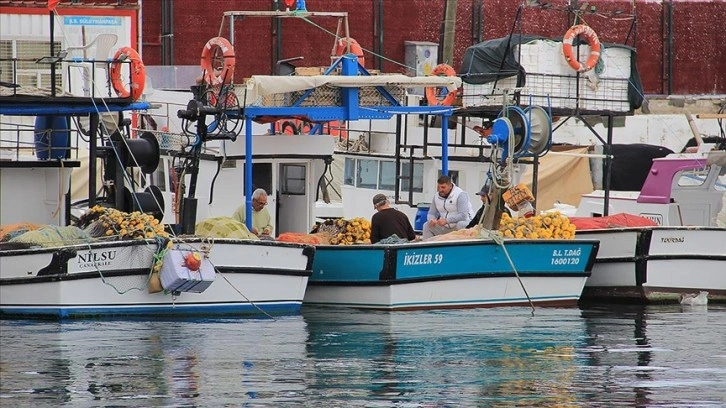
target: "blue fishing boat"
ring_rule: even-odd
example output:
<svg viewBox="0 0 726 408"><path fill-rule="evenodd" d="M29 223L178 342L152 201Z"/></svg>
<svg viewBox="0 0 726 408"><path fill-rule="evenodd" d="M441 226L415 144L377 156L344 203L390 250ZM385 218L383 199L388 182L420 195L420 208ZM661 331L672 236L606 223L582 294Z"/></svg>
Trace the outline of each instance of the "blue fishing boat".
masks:
<svg viewBox="0 0 726 408"><path fill-rule="evenodd" d="M328 306L343 306L368 309L401 310L488 307L499 306L524 306L532 304L554 306L572 306L576 304L593 264L598 247L598 241L548 240L521 240L502 242L490 239L439 242L420 242L400 244L342 246L318 246L313 264L313 271L304 300L305 304Z"/></svg>

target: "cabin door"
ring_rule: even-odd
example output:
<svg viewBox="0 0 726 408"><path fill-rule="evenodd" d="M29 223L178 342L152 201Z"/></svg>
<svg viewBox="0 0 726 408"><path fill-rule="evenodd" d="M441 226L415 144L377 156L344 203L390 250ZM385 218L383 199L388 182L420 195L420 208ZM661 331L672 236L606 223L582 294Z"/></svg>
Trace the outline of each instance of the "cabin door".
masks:
<svg viewBox="0 0 726 408"><path fill-rule="evenodd" d="M311 201L310 196L315 193L310 188L309 162L290 162L279 164L277 192L278 203L277 204L277 224L275 229L277 235L284 232L308 232L311 227L309 214L311 210L310 205Z"/></svg>

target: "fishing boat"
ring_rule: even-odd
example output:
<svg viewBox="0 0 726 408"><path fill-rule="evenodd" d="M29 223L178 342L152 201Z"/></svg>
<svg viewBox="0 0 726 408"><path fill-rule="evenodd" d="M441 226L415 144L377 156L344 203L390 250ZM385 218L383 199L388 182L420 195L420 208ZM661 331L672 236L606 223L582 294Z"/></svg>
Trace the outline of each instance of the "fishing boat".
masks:
<svg viewBox="0 0 726 408"><path fill-rule="evenodd" d="M169 316L226 315L259 317L299 312L311 269L314 247L303 244L231 238L214 238L194 235L196 198L193 189L186 194L176 191L175 199L183 202L187 209L182 215L183 221L165 227L166 208L161 188L145 182L147 174L155 172L160 161L160 141L151 133L133 132L124 113L131 113L134 122L150 109L150 103L139 100L143 87L143 63L131 48L123 47L125 57L109 59L111 78L117 97L102 97L97 93L82 96L57 90L53 80L50 90L4 85L0 97L0 114L3 118L3 154L0 166L2 193L0 207L3 241L0 245L0 317L69 318L92 316ZM91 224L95 229L108 230L100 238L72 224L70 196L72 170L81 166L80 160L71 159L71 141L81 134L88 140L88 192L83 219L95 213L99 218ZM55 79L55 64L99 64L96 60L64 60L64 55L55 55L51 54L44 61L51 65L51 78ZM215 137L204 126L186 136L201 146ZM101 160L104 176L101 196L96 185L97 159ZM194 160L202 151L200 146L191 155L190 168L198 167ZM201 115L219 116L221 111L212 107ZM231 141L237 136L228 132L222 138ZM192 120L200 115L186 111L185 115ZM37 117L35 126L23 125ZM80 125L86 117L89 124ZM197 178L190 176L192 185Z"/></svg>
<svg viewBox="0 0 726 408"><path fill-rule="evenodd" d="M583 293L583 300L596 300L642 302L678 302L682 294L706 291L710 301L726 301L726 228L717 225L717 217L722 208L726 187L724 175L726 164L726 151L704 149L697 153L672 154L654 160L640 192L611 192L606 196L604 191L597 191L583 196L575 215L581 217L602 217L575 221L578 225L578 237L600 240L601 246ZM601 216L606 208L609 214L632 214L652 221L646 226L639 226Z"/></svg>

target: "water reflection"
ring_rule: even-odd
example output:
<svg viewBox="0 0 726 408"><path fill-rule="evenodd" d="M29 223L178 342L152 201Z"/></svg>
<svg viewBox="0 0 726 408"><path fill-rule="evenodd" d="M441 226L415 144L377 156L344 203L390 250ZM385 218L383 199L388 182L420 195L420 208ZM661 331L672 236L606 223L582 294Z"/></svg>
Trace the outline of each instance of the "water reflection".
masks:
<svg viewBox="0 0 726 408"><path fill-rule="evenodd" d="M387 313L303 308L303 314L275 320L104 321L34 322L0 320L0 406L236 406L356 406L456 407L465 406L509 407L517 406L726 406L726 307L710 306L706 308L597 306L581 309L539 309L533 317L525 307L461 311Z"/></svg>
<svg viewBox="0 0 726 408"><path fill-rule="evenodd" d="M449 403L453 406L460 404L464 394L468 404L485 404L489 406L528 406L565 404L577 400L570 387L581 363L575 350L583 344L584 326L574 318L567 322L562 317L575 317L579 311L572 309L558 310L565 316L531 316L523 309L507 310L499 309L484 317L480 311L389 313L307 310L304 314L309 334L307 349L309 358L319 362L312 378L318 385L329 384L329 397L337 403L344 404L383 399L392 403L434 404Z"/></svg>
<svg viewBox="0 0 726 408"><path fill-rule="evenodd" d="M582 311L587 334L587 346L582 351L587 357L587 365L583 367L585 375L600 379L598 394L613 395L617 399L639 406L651 406L665 404L669 406L723 406L726 390L726 355L723 351L726 335L726 309L718 306L707 307L661 306L601 306L588 307ZM592 381L583 377L581 387L593 387Z"/></svg>

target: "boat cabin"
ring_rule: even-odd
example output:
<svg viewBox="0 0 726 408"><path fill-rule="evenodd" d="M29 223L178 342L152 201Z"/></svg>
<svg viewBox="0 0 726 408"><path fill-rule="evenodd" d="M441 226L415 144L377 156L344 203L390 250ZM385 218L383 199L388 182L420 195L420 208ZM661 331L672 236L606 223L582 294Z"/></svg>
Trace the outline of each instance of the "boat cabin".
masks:
<svg viewBox="0 0 726 408"><path fill-rule="evenodd" d="M726 151L715 151L704 153L671 154L663 158L654 159L651 169L640 192L611 192L609 197L608 214L623 213L634 214L651 219L660 226L715 226L717 217L723 207L724 196L726 192ZM601 189L592 193L583 195L575 216L594 217L603 216L605 194Z"/></svg>

